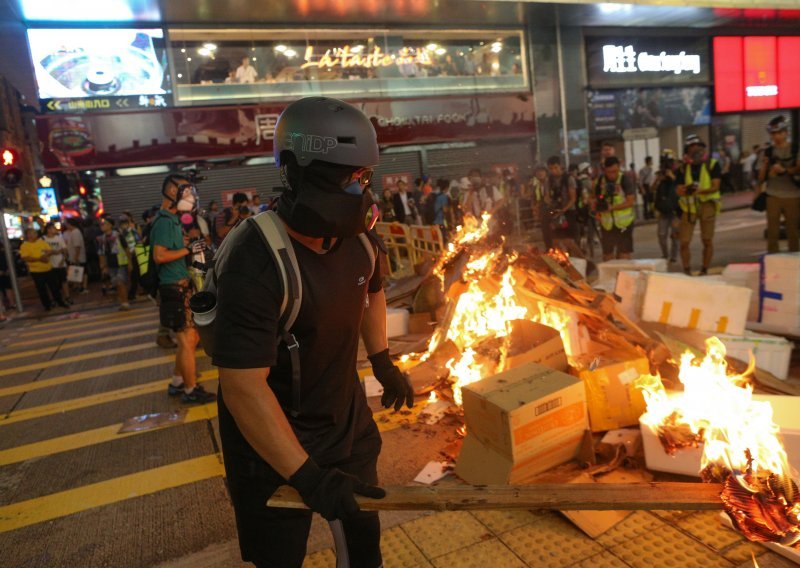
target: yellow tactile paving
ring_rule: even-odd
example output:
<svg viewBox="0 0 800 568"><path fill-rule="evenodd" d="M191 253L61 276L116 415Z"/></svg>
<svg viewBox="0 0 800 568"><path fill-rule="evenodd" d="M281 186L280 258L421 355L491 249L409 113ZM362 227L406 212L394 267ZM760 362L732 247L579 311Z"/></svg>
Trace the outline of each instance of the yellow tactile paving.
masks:
<svg viewBox="0 0 800 568"><path fill-rule="evenodd" d="M677 527L690 534L711 548L718 551L738 542L744 540L742 536L722 524L719 512L700 512L683 519L676 523Z"/></svg>
<svg viewBox="0 0 800 568"><path fill-rule="evenodd" d="M119 337L125 337L121 332L136 328L146 327L151 328L155 339L157 327L157 319L140 321L123 325L116 325L111 328L101 328L88 330L67 334L54 334L48 337L12 342L6 345L7 348L15 348L46 344L61 344L65 339L69 340L81 337L100 335L108 336L110 333ZM68 340L65 345L69 344Z"/></svg>
<svg viewBox="0 0 800 568"><path fill-rule="evenodd" d="M302 565L302 568L336 568L336 561L335 554L332 549L326 549L306 556Z"/></svg>
<svg viewBox="0 0 800 568"><path fill-rule="evenodd" d="M757 543L746 541L741 542L721 551L723 557L737 565L751 560L753 556L757 557L767 552L767 549L763 546Z"/></svg>
<svg viewBox="0 0 800 568"><path fill-rule="evenodd" d="M146 311L156 313L157 309L152 305L144 305L134 306L129 312L120 312L115 309L113 311L84 313L78 312L78 317L61 317L57 320L38 323L28 326L24 329L32 329L59 328L66 324L79 323L91 323L97 321L104 321L109 319L118 319L121 317L136 315ZM115 308L112 304L109 308Z"/></svg>
<svg viewBox="0 0 800 568"><path fill-rule="evenodd" d="M644 511L636 511L619 523L601 535L596 539L600 544L608 548L624 543L645 533L651 530L659 530L659 526L666 526L663 522L654 516Z"/></svg>
<svg viewBox="0 0 800 568"><path fill-rule="evenodd" d="M627 568L630 566L619 558L607 551L591 557L577 564L577 568ZM655 566L652 568L659 568Z"/></svg>
<svg viewBox="0 0 800 568"><path fill-rule="evenodd" d="M650 512L668 523L673 524L679 520L688 516L695 513L695 511L664 510L655 510Z"/></svg>
<svg viewBox="0 0 800 568"><path fill-rule="evenodd" d="M81 332L92 329L99 328L114 329L118 323L125 324L135 321L147 319L157 320L157 312L149 312L133 315L129 313L123 312L101 320L100 319L89 322L74 320L70 323L67 321L63 322L61 327L56 327L52 329L40 329L21 332L17 335L21 338L31 338L45 336L61 337L62 338L74 336L71 332L78 330Z"/></svg>
<svg viewBox="0 0 800 568"><path fill-rule="evenodd" d="M571 567L586 559L602 552L603 548L569 522L556 514L540 517L536 522L502 534L499 538L518 556L530 566L537 567Z"/></svg>
<svg viewBox="0 0 800 568"><path fill-rule="evenodd" d="M430 566L421 550L412 542L410 538L403 530L400 525L381 532L381 549L384 568L412 568L420 566Z"/></svg>
<svg viewBox="0 0 800 568"><path fill-rule="evenodd" d="M147 336L155 336L154 331L150 329L131 333L121 334L108 337L101 337L71 343L67 342L62 345L56 344L46 347L12 353L0 356L0 361L6 361L50 353L58 349L59 352L80 347L94 346L115 341L127 340Z"/></svg>
<svg viewBox="0 0 800 568"><path fill-rule="evenodd" d="M484 511L473 511L472 514L495 534L500 534L519 527L532 523L540 516L530 511L518 510L486 510Z"/></svg>
<svg viewBox="0 0 800 568"><path fill-rule="evenodd" d="M703 568L734 566L729 562L715 554L709 549L695 540L670 526L661 526L660 530L648 532L641 536L616 546L610 550L634 568Z"/></svg>
<svg viewBox="0 0 800 568"><path fill-rule="evenodd" d="M428 558L435 558L483 540L491 536L487 528L466 511L450 511L420 518L400 525L415 545L419 547Z"/></svg>
<svg viewBox="0 0 800 568"><path fill-rule="evenodd" d="M113 355L119 355L147 349L156 348L155 342L147 342L97 351L92 350L76 355L68 356L15 367L6 367L0 371L0 377L18 374L30 371L56 367L76 362Z"/></svg>
<svg viewBox="0 0 800 568"><path fill-rule="evenodd" d="M431 563L438 568L483 568L492 567L515 568L525 568L525 564L507 547L496 537L458 550L434 559Z"/></svg>

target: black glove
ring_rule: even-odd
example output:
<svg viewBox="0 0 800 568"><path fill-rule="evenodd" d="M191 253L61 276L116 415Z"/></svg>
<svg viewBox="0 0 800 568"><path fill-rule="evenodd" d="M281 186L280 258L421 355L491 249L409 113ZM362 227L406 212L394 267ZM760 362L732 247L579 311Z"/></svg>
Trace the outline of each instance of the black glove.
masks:
<svg viewBox="0 0 800 568"><path fill-rule="evenodd" d="M414 403L414 391L407 375L400 370L391 360L389 356L389 350L387 349L369 357L375 377L383 387L384 391L381 400L382 407L388 408L394 404L395 411L399 411L405 401L408 408L412 408Z"/></svg>
<svg viewBox="0 0 800 568"><path fill-rule="evenodd" d="M201 239L196 240L192 241L186 247L190 254L198 254L205 251L207 247L205 241Z"/></svg>
<svg viewBox="0 0 800 568"><path fill-rule="evenodd" d="M289 478L288 483L298 491L304 502L311 510L320 514L327 520L345 519L354 515L360 510L354 496L356 494L375 499L383 499L387 493L381 488L363 483L353 475L347 474L336 468L321 468L309 457L303 465Z"/></svg>

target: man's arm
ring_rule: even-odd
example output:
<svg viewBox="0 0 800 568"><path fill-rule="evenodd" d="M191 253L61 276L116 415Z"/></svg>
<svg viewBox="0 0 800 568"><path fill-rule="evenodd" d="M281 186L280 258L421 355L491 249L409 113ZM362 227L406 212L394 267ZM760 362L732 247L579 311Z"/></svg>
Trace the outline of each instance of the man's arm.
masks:
<svg viewBox="0 0 800 568"><path fill-rule="evenodd" d="M153 258L156 264L163 264L175 261L183 258L190 253L189 249L185 247L177 250L171 250L161 245L157 245L153 244Z"/></svg>
<svg viewBox="0 0 800 568"><path fill-rule="evenodd" d="M360 330L362 339L364 343L368 355L373 355L387 349L388 343L386 325L386 300L384 290L382 289L377 292L368 294L369 306L365 309Z"/></svg>
<svg viewBox="0 0 800 568"><path fill-rule="evenodd" d="M286 479L290 477L305 463L309 456L301 446L274 394L267 384L266 379L269 373L269 368L244 369L233 369L219 367L220 384L225 403L234 418L239 429L247 441L264 460Z"/></svg>

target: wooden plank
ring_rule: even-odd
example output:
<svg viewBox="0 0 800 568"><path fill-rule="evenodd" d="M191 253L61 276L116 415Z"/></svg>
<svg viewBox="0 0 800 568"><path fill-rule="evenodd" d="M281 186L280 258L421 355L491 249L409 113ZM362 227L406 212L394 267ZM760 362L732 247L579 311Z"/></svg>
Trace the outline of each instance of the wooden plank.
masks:
<svg viewBox="0 0 800 568"><path fill-rule="evenodd" d="M723 504L720 498L721 485L700 483L671 483L610 484L588 483L485 486L456 485L450 486L390 486L385 488L387 493L384 499L369 499L357 496L358 504L365 510L427 510L442 511L451 510L540 509L565 510L723 510ZM267 505L273 507L299 509L306 508L296 491L288 486L283 486L268 500Z"/></svg>

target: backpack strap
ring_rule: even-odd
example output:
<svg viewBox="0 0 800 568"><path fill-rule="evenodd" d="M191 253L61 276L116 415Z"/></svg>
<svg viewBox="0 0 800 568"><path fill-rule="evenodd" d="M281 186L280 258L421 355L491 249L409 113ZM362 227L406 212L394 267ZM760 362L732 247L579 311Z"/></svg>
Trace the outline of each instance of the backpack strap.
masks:
<svg viewBox="0 0 800 568"><path fill-rule="evenodd" d="M291 240L283 223L274 211L266 211L248 219L248 222L255 223L265 245L272 255L283 283L283 295L279 315L279 332L282 340L289 350L292 374L292 407L289 413L296 418L300 413L301 401L301 374L299 348L299 344L296 338L290 331L298 315L302 301L302 283L299 267Z"/></svg>

